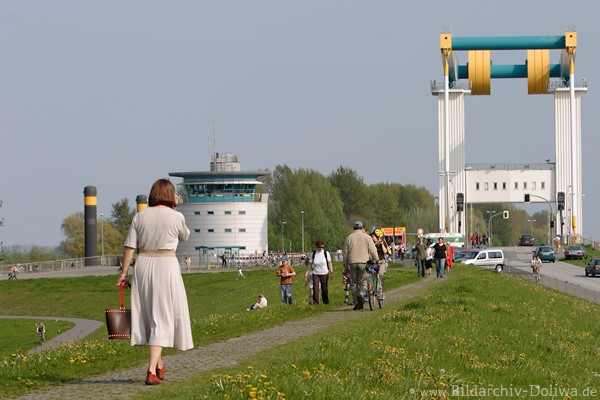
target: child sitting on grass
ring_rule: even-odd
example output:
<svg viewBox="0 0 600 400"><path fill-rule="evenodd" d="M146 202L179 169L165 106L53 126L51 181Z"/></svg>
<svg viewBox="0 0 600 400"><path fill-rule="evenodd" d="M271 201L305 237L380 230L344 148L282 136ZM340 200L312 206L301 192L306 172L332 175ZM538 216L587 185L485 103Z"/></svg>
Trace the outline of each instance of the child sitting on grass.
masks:
<svg viewBox="0 0 600 400"><path fill-rule="evenodd" d="M250 310L248 311L259 309L268 307L267 306L267 300L264 295L260 294L258 297L258 302L250 306L247 310Z"/></svg>

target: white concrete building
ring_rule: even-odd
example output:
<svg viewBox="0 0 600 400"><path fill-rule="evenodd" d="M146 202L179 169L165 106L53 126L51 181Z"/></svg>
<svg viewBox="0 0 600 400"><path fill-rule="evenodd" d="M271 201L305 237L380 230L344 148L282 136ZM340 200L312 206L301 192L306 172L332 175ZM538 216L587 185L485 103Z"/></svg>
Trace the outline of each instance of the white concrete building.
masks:
<svg viewBox="0 0 600 400"><path fill-rule="evenodd" d="M257 188L263 184L257 178L270 175L270 171L241 172L238 156L228 154L222 155L216 153L212 158L210 171L198 172L171 172L169 176L183 178L183 182L179 184L181 194L185 196L177 209L184 214L191 233L188 241L179 243L177 256L188 254L194 258L198 256L201 264L205 262L214 262L213 258L215 254L221 255L225 251L230 259L235 259L239 256L262 256L263 252L268 250L268 193L257 193Z"/></svg>

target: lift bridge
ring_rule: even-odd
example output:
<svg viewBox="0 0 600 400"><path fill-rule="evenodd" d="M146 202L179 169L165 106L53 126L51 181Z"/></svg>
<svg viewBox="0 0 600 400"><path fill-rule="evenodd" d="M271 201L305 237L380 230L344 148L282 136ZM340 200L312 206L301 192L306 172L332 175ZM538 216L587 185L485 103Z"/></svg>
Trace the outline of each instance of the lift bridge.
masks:
<svg viewBox="0 0 600 400"><path fill-rule="evenodd" d="M451 33L441 33L440 45L444 74L443 86L434 80L431 85L431 94L438 97L439 170L439 232L464 232L466 214L464 205L478 203L547 203L551 217L551 226L555 225L556 233L550 228L550 235L560 234L564 242L576 242L582 237L581 120L581 96L587 92L586 82L576 85L574 72L577 35L575 31L568 31L562 36L453 37ZM542 164L505 164L469 165L465 163L465 111L464 100L466 95L491 95L491 79L527 78L528 94L554 94L555 134L555 162ZM491 50L498 51L527 50L527 59L524 65L493 65L491 58ZM560 51L559 63L550 64L550 50ZM467 65L459 65L458 53L467 51L468 59Z"/></svg>

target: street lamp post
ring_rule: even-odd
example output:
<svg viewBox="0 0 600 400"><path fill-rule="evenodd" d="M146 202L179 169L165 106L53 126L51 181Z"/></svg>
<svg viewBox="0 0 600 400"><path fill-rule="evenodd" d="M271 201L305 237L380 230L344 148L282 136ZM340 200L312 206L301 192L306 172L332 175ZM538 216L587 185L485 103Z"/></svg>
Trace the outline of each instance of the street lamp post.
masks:
<svg viewBox="0 0 600 400"><path fill-rule="evenodd" d="M503 215L503 213L502 212L494 213L494 211L485 211L492 213L489 220L488 231L489 236L488 239L488 240L491 245L492 239L492 219L497 216L499 215Z"/></svg>
<svg viewBox="0 0 600 400"><path fill-rule="evenodd" d="M551 203L545 198L541 196L529 194L530 197L533 197L538 198L543 200L548 204L550 213L549 217L548 226L548 241L552 241L552 231L551 222L553 219L553 211Z"/></svg>
<svg viewBox="0 0 600 400"><path fill-rule="evenodd" d="M101 220L101 265L104 265L104 222L103 215L102 213L100 214Z"/></svg>
<svg viewBox="0 0 600 400"><path fill-rule="evenodd" d="M304 211L301 211L301 220L302 238L302 254L304 254L305 250L304 230Z"/></svg>
<svg viewBox="0 0 600 400"><path fill-rule="evenodd" d="M281 247L281 251L284 252L285 252L284 237L284 224L286 224L286 221L280 221L281 223L281 243L282 243Z"/></svg>

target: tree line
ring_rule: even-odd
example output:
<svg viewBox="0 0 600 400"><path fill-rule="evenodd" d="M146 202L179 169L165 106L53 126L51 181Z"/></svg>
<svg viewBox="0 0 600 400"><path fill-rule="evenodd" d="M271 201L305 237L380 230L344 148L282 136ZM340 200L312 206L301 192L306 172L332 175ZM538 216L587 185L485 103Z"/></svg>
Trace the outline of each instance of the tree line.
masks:
<svg viewBox="0 0 600 400"><path fill-rule="evenodd" d="M304 250L309 253L318 239L326 241L327 248L333 251L341 248L355 221L361 220L368 229L373 226L382 227L405 227L409 243L414 243L417 230L421 228L426 232L438 232L438 209L433 194L423 187L385 182L366 184L355 170L341 166L327 176L313 169L292 169L286 165L278 165L264 181L263 190L269 193L268 237L269 249L273 251L301 252L304 233ZM467 204L463 214L467 214L462 229L466 243L472 234L489 236L489 219L493 212L509 211L510 218L494 217L492 223L492 245L498 246L515 244L522 233L534 234L538 243L549 243L548 232L548 213L541 211L529 216L527 212L511 204ZM80 211L67 216L60 226L65 237L55 250L34 246L27 250L15 249L8 251L0 246L0 262L27 262L51 260L55 258L83 257L85 253L84 226L84 213ZM124 198L111 205L111 212L108 218L98 220L98 255L104 241L104 254L122 254L125 236L136 210ZM0 218L0 227L4 221Z"/></svg>

